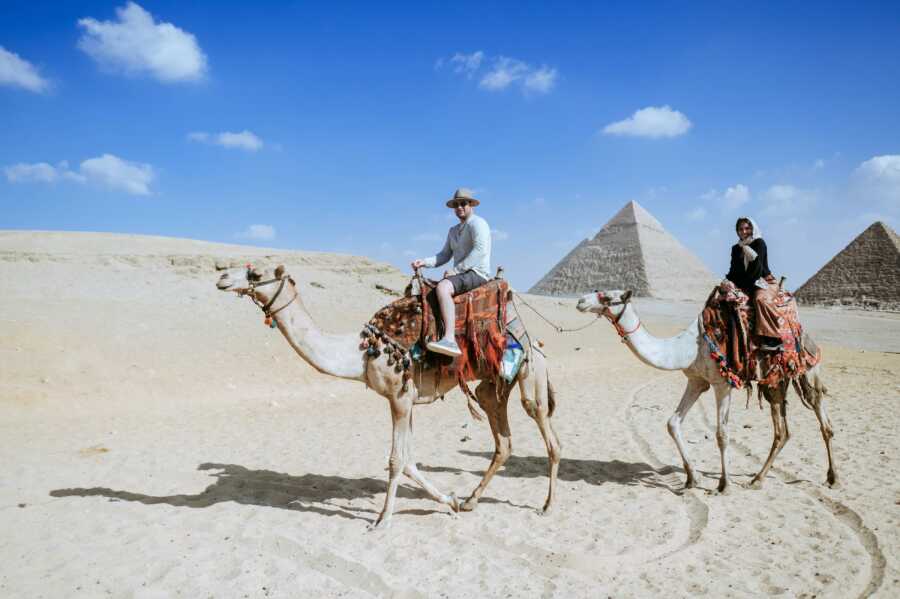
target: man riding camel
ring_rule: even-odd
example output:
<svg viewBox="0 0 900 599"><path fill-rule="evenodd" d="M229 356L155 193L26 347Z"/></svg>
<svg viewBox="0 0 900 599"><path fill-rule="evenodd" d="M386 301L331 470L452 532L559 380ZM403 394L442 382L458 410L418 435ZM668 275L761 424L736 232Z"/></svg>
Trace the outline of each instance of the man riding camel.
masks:
<svg viewBox="0 0 900 599"><path fill-rule="evenodd" d="M451 356L460 356L461 352L455 340L454 330L455 316L455 308L453 297L472 290L488 282L489 278L491 245L490 227L484 219L474 214L474 208L480 204L469 189L459 188L446 203L447 207L451 208L460 222L449 229L443 249L434 256L415 260L411 263L412 269L440 267L453 259L453 268L446 271L436 290L444 326L444 335L442 339L427 343L427 350Z"/></svg>

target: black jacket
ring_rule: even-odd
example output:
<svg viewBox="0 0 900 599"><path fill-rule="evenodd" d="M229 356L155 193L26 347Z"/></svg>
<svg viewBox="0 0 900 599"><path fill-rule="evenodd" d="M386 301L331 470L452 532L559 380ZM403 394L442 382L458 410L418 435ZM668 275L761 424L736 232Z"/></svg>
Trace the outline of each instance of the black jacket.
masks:
<svg viewBox="0 0 900 599"><path fill-rule="evenodd" d="M732 247L730 268L726 278L746 293L752 298L756 280L771 275L767 259L767 247L765 242L761 237L748 244L757 254L757 258L750 262L745 269L743 251L740 245L736 244Z"/></svg>

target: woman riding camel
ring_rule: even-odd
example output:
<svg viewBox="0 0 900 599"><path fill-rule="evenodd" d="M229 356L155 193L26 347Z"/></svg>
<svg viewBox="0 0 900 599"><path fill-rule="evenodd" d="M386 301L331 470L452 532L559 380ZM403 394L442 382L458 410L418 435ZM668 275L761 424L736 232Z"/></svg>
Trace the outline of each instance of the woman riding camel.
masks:
<svg viewBox="0 0 900 599"><path fill-rule="evenodd" d="M760 348L764 351L778 351L782 349L778 323L779 315L775 303L777 295L777 285L769 269L767 258L767 248L760 229L751 217L739 217L735 226L740 241L731 248L730 268L726 278L750 297L756 307L756 316L755 333L761 337Z"/></svg>

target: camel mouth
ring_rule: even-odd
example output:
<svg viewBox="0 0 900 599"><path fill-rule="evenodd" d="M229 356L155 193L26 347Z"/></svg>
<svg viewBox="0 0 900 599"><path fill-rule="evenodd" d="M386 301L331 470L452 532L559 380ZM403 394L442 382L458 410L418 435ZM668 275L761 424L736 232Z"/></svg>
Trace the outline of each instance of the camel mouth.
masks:
<svg viewBox="0 0 900 599"><path fill-rule="evenodd" d="M576 306L577 310L583 313L590 311L591 305L583 298L581 298Z"/></svg>

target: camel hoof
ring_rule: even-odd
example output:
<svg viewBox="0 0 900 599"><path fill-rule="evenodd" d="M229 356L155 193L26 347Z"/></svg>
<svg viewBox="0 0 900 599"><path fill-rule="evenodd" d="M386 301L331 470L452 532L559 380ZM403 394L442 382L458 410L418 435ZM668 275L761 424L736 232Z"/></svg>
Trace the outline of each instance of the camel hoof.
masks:
<svg viewBox="0 0 900 599"><path fill-rule="evenodd" d="M834 489L838 489L842 488L841 482L839 481L837 477L834 473L830 473L827 478L826 484L829 488Z"/></svg>
<svg viewBox="0 0 900 599"><path fill-rule="evenodd" d="M551 514L552 510L552 506L546 504L543 508L536 510L536 513L540 516L548 516Z"/></svg>
<svg viewBox="0 0 900 599"><path fill-rule="evenodd" d="M717 494L722 495L728 495L730 491L730 486L727 479L721 479L718 485L717 490Z"/></svg>
<svg viewBox="0 0 900 599"><path fill-rule="evenodd" d="M450 501L449 505L452 511L451 515L455 515L454 516L460 512L461 508L460 503L455 493L450 492Z"/></svg>
<svg viewBox="0 0 900 599"><path fill-rule="evenodd" d="M474 510L478 503L478 499L476 499L471 497L465 501L460 507L460 511L469 512Z"/></svg>
<svg viewBox="0 0 900 599"><path fill-rule="evenodd" d="M693 478L690 477L685 481L684 488L686 490L692 489L696 487L696 483Z"/></svg>
<svg viewBox="0 0 900 599"><path fill-rule="evenodd" d="M379 519L378 521L371 523L367 526L367 532L383 531L390 527L390 519Z"/></svg>
<svg viewBox="0 0 900 599"><path fill-rule="evenodd" d="M757 490L761 490L763 487L763 483L762 479L754 477L748 485L749 489Z"/></svg>

